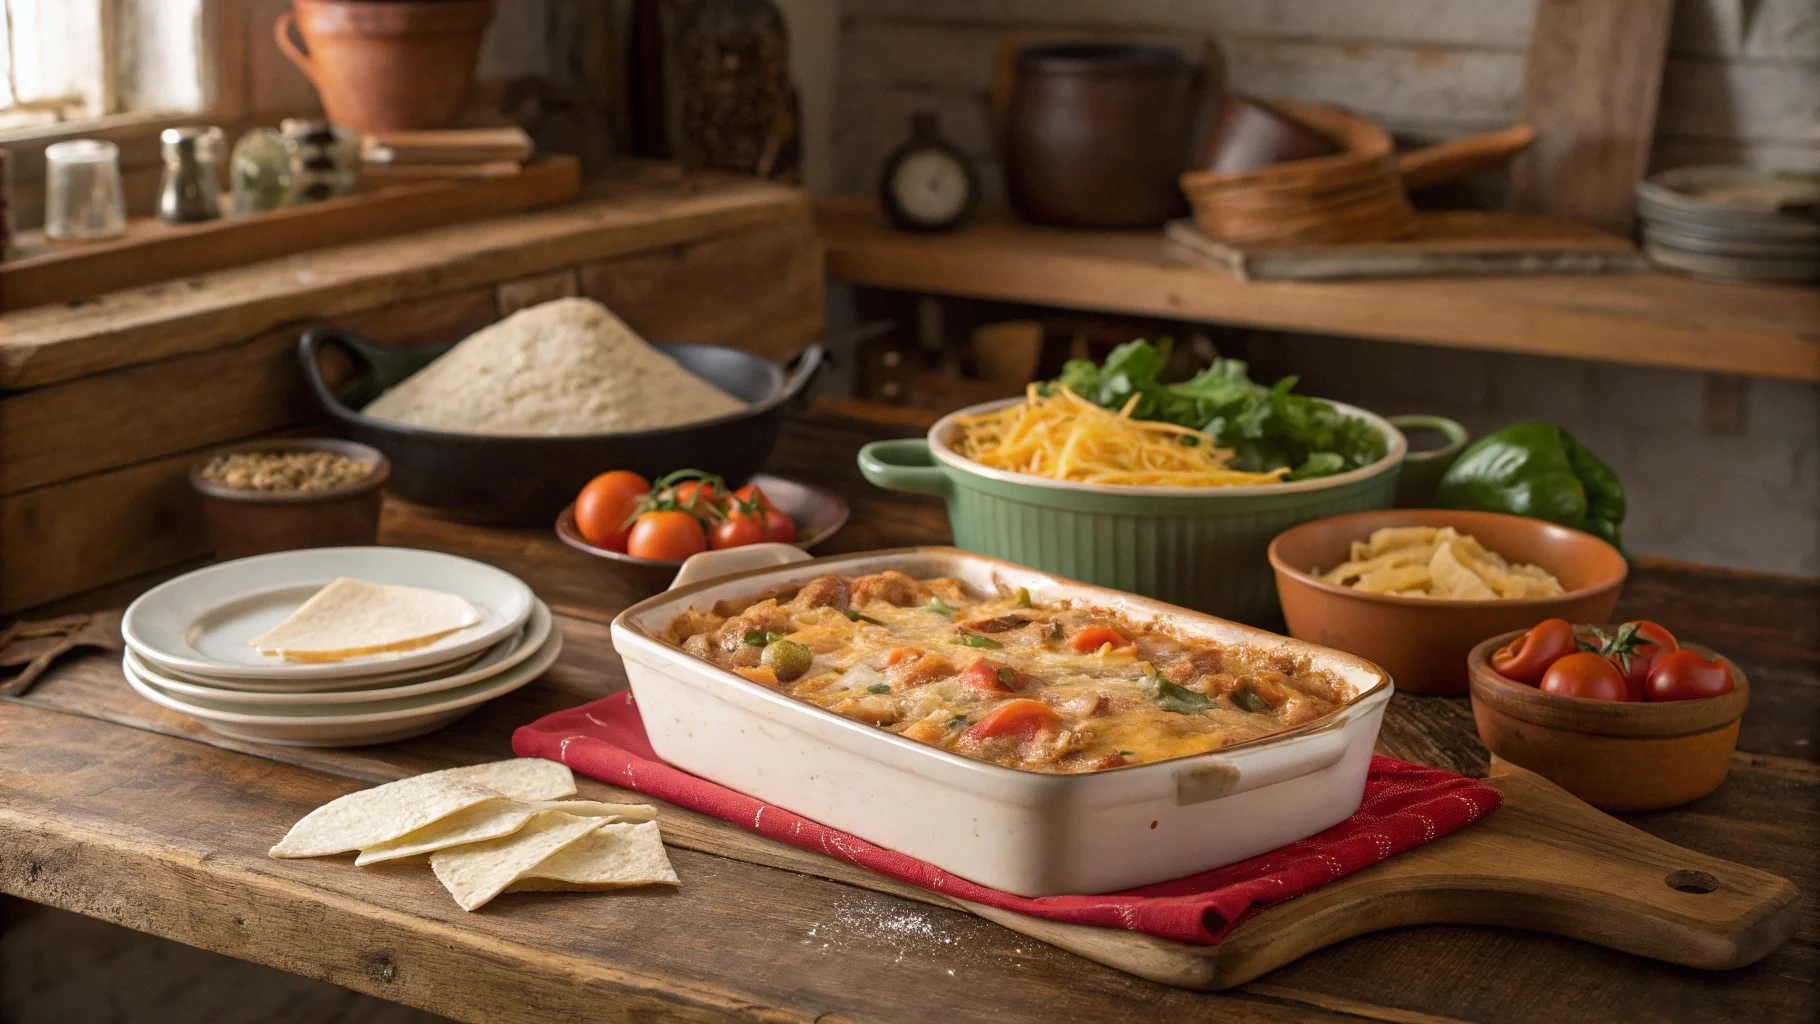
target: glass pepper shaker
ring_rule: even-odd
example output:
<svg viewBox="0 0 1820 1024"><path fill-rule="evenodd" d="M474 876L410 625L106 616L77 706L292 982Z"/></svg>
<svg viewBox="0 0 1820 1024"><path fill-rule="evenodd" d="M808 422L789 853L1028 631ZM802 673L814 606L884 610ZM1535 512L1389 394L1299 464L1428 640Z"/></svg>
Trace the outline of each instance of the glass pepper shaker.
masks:
<svg viewBox="0 0 1820 1024"><path fill-rule="evenodd" d="M248 130L237 141L230 159L230 175L234 214L243 214L274 209L286 203L291 186L291 160L282 135L277 129L261 127Z"/></svg>
<svg viewBox="0 0 1820 1024"><path fill-rule="evenodd" d="M221 129L210 126L185 126L163 130L161 136L164 164L158 210L161 219L175 223L205 221L220 217L221 178L219 168L223 139Z"/></svg>

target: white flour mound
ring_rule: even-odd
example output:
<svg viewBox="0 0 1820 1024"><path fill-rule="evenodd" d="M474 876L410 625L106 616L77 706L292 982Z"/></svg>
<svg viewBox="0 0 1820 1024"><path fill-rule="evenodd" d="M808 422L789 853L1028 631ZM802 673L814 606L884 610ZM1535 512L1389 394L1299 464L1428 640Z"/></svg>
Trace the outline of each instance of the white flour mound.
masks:
<svg viewBox="0 0 1820 1024"><path fill-rule="evenodd" d="M667 427L706 420L742 410L747 405L692 374L641 339L603 305L587 298L563 298L528 308L471 335L435 361L370 403L362 412L376 419L448 432L493 435L554 435L612 433Z"/></svg>

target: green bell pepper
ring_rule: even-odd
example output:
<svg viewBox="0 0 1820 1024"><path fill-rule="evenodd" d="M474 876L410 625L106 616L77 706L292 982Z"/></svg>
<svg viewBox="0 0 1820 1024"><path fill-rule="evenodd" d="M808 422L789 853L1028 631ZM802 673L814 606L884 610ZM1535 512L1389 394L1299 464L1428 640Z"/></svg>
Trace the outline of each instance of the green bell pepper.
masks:
<svg viewBox="0 0 1820 1024"><path fill-rule="evenodd" d="M1558 425L1533 421L1515 424L1480 439L1465 450L1444 475L1437 492L1438 503L1444 507L1512 513L1554 522L1589 532L1621 548L1620 527L1626 511L1624 493L1612 469Z"/></svg>

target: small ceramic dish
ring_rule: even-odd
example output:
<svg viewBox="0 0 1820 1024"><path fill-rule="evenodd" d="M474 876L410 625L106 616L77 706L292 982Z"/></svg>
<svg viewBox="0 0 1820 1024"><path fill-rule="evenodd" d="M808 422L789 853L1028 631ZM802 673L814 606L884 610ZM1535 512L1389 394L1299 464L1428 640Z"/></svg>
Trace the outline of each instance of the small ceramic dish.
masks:
<svg viewBox="0 0 1820 1024"><path fill-rule="evenodd" d="M1490 655L1521 633L1514 631L1483 640L1469 654L1471 705L1481 740L1493 754L1541 775L1594 806L1607 811L1643 811L1682 805L1713 792L1725 779L1737 741L1741 718L1749 703L1749 681L1737 664L1700 645L1681 644L1707 658L1721 658L1732 674L1735 689L1719 697L1669 702L1613 702L1555 695L1505 677L1490 667Z"/></svg>
<svg viewBox="0 0 1820 1024"><path fill-rule="evenodd" d="M814 548L843 527L851 515L846 500L833 491L765 474L751 476L750 483L760 488L773 504L796 524L798 536L794 546L807 550ZM675 570L683 564L681 560L645 559L593 545L582 536L576 523L573 502L563 509L556 522L555 531L559 539L573 548L619 563L646 568Z"/></svg>
<svg viewBox="0 0 1820 1024"><path fill-rule="evenodd" d="M206 528L217 557L223 560L292 549L370 545L376 542L384 487L390 475L390 461L377 449L351 441L329 438L298 438L255 441L224 448L190 467L190 486L200 497ZM318 451L341 455L368 467L367 475L337 487L309 492L262 492L231 487L205 478L204 468L217 457L230 454L312 452Z"/></svg>
<svg viewBox="0 0 1820 1024"><path fill-rule="evenodd" d="M1572 622L1603 622L1610 618L1628 571L1625 559L1615 547L1588 533L1536 519L1500 513L1434 509L1398 509L1355 513L1311 521L1285 530L1271 542L1268 554L1289 633L1293 637L1367 658L1390 673L1399 691L1430 694L1461 694L1468 691L1466 659L1473 647L1488 636L1530 626L1545 618L1560 617ZM1468 600L1408 597L1364 592L1321 581L1315 573L1346 562L1352 541L1365 540L1377 529L1408 526L1453 527L1515 563L1536 564L1558 577L1566 593L1555 597L1502 600Z"/></svg>

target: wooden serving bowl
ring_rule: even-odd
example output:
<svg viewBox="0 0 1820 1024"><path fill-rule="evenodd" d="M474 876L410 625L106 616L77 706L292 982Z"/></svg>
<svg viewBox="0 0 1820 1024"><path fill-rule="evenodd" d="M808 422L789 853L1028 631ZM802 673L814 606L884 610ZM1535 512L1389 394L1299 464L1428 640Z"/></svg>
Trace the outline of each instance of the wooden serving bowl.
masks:
<svg viewBox="0 0 1820 1024"><path fill-rule="evenodd" d="M366 445L336 438L282 438L248 442L220 449L192 465L188 480L200 499L207 532L217 557L226 560L292 549L370 545L376 543L385 483L390 479L391 464L381 452ZM231 488L206 479L202 472L213 458L227 453L323 451L339 454L370 467L368 475L338 487L321 491L268 493Z"/></svg>
<svg viewBox="0 0 1820 1024"><path fill-rule="evenodd" d="M1698 644L1681 645L1708 658L1721 658L1732 673L1735 689L1720 697L1659 703L1602 701L1554 695L1501 675L1490 667L1490 655L1522 632L1514 631L1480 642L1469 655L1471 704L1481 741L1497 756L1537 773L1598 808L1609 811L1643 811L1682 805L1713 792L1727 776L1742 716L1749 703L1749 681L1737 664Z"/></svg>
<svg viewBox="0 0 1820 1024"><path fill-rule="evenodd" d="M1288 631L1293 637L1361 656L1388 670L1400 691L1427 694L1462 694L1468 692L1467 656L1485 638L1558 616L1572 622L1603 622L1610 618L1628 570L1618 549L1591 534L1536 519L1499 513L1440 509L1387 509L1319 519L1290 528L1272 540L1268 553ZM1453 527L1515 563L1536 564L1558 577L1566 593L1552 597L1505 600L1457 600L1368 593L1321 581L1315 574L1347 561L1352 541L1365 540L1379 528L1403 526Z"/></svg>

